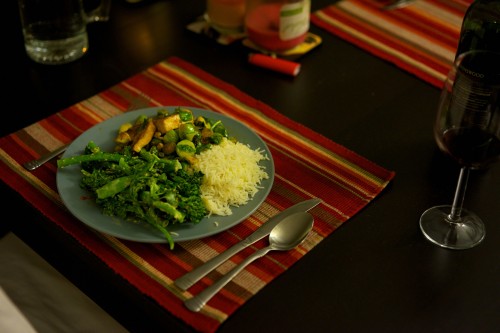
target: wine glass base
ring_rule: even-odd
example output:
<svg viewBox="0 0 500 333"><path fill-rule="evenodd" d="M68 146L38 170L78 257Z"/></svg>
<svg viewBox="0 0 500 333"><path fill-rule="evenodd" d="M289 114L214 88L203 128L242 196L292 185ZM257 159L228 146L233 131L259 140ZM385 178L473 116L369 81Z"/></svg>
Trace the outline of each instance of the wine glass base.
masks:
<svg viewBox="0 0 500 333"><path fill-rule="evenodd" d="M448 218L451 211L451 206L445 205L430 208L423 213L420 219L420 228L426 238L433 243L444 248L455 249L466 249L471 248L481 243L485 236L485 228L483 222L477 215L470 211L462 209L461 216L458 221L452 221Z"/></svg>

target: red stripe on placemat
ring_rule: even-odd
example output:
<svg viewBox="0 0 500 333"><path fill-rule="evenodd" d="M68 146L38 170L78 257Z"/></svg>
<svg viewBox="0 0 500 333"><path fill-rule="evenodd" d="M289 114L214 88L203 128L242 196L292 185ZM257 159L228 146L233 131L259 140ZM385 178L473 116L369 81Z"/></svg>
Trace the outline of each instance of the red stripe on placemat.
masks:
<svg viewBox="0 0 500 333"><path fill-rule="evenodd" d="M380 2L365 0L343 0L311 13L311 22L335 35L340 37L377 56L392 63L437 87L441 88L446 75L451 67L458 43L462 19L465 12L472 0L417 0L410 5L402 8L391 10L382 10Z"/></svg>
<svg viewBox="0 0 500 333"><path fill-rule="evenodd" d="M347 220L362 209L383 190L394 176L394 172L385 169L342 146L290 119L231 85L176 57L172 57L90 98L17 132L0 139L0 176L4 182L18 192L47 218L48 222L56 224L144 294L155 300L158 304L199 331L212 333L235 311L267 284L287 269ZM73 140L84 131L101 121L134 109L161 105L179 105L206 108L232 117L246 124L262 137L270 148L275 164L275 178L272 190L262 205L246 220L228 230L207 238L177 243L172 251L164 244L151 244L121 240L90 229L73 217L62 203L56 188L56 164L53 160L31 173L23 169L22 163ZM269 218L285 208L311 197L320 197L324 202L311 211L315 218L314 229L304 243L290 252L271 254L246 268L245 272L224 288L198 313L190 312L182 302L214 281L258 247L262 247L267 243L264 239L235 256L186 292L181 292L172 282L188 271L245 238Z"/></svg>

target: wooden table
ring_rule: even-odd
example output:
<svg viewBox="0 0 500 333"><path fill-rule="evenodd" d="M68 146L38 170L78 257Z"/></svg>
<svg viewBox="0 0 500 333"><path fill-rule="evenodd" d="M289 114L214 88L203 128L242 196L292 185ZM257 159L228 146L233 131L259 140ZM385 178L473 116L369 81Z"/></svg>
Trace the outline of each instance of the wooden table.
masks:
<svg viewBox="0 0 500 333"><path fill-rule="evenodd" d="M388 169L396 171L396 176L385 192L286 272L261 291L223 324L219 332L496 332L500 326L500 208L500 168L498 163L486 171L472 173L464 206L481 215L488 230L484 243L465 252L442 249L426 241L420 231L418 221L421 213L432 205L451 203L458 175L458 166L438 151L432 135L432 126L439 94L438 89L403 71L314 26L310 30L323 38L323 44L301 59L302 71L295 79L247 64L248 50L240 45L223 46L185 29L186 25L204 12L204 2L192 0L157 0L131 4L114 0L110 22L89 24L90 50L81 60L64 66L46 66L33 63L24 52L22 35L15 2L11 2L7 14L16 17L9 29L12 40L3 50L4 64L15 64L4 70L4 105L1 135L9 134L91 96L174 54L237 87L288 116ZM15 219L4 217L3 228L12 230L107 311L133 332L172 331L191 332L190 328L150 301L105 267L67 235L48 223L18 195L2 184L4 211ZM312 10L323 8L332 1L314 0Z"/></svg>

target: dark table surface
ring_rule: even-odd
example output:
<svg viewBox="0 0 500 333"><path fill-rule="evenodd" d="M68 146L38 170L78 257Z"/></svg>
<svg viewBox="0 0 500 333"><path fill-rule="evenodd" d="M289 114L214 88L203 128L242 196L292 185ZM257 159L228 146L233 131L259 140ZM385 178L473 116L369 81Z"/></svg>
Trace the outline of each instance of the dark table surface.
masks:
<svg viewBox="0 0 500 333"><path fill-rule="evenodd" d="M459 170L456 164L438 151L431 131L440 90L408 73L312 25L310 30L323 38L323 44L299 60L303 69L296 79L252 66L247 63L248 50L239 45L223 46L184 27L204 12L205 2L200 0L168 0L146 1L134 5L114 0L110 22L89 24L90 50L82 59L68 65L46 66L29 61L24 51L22 35L15 1L9 1L8 14L14 18L9 29L10 43L5 43L3 52L4 76L1 136L8 134L94 95L170 56L178 56L248 93L284 114L396 173L396 177L380 196L316 247L288 271L269 284L228 319L218 332L498 332L500 328L500 170L498 162L487 171L472 172L464 205L480 215L485 221L487 234L483 243L473 249L457 251L440 248L425 240L418 223L421 213L432 205L451 203ZM3 183L2 198L7 198L10 212L14 208L16 219L3 217L2 228L13 231L94 300L132 332L175 331L192 330L138 292L36 211ZM312 11L322 8L333 1L312 0Z"/></svg>

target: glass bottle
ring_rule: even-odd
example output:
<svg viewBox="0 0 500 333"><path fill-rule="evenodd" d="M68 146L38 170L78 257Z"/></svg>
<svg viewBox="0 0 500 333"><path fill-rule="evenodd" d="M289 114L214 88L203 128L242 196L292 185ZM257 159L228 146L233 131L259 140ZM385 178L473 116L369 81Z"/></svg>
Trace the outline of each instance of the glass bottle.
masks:
<svg viewBox="0 0 500 333"><path fill-rule="evenodd" d="M310 0L246 0L245 30L249 40L259 47L271 51L282 51L290 49L298 45L303 42L309 29L310 15Z"/></svg>
<svg viewBox="0 0 500 333"><path fill-rule="evenodd" d="M247 0L206 0L206 19L212 27L220 32L225 33L242 32L244 28L245 2Z"/></svg>
<svg viewBox="0 0 500 333"><path fill-rule="evenodd" d="M500 0L475 0L469 7L465 14L462 24L459 42L456 54L456 57L464 52L472 50L491 50L500 52Z"/></svg>

